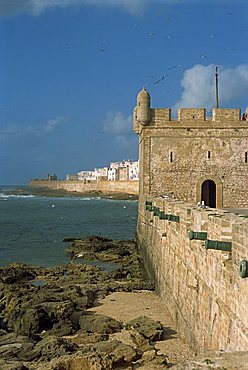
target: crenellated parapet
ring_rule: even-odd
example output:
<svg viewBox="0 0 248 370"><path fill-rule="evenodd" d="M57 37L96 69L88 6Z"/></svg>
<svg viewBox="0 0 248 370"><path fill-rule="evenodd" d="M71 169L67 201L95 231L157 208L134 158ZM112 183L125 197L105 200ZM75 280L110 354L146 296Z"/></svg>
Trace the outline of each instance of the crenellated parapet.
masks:
<svg viewBox="0 0 248 370"><path fill-rule="evenodd" d="M229 127L234 124L240 124L244 126L248 125L248 121L241 121L241 109L237 108L214 108L211 113L207 115L207 112L205 108L180 108L177 112L177 117L172 118L172 108L150 108L150 95L144 87L137 97L137 103L133 113L133 128L135 133L139 134L144 128L148 128L156 126L163 127L174 125L175 126L180 125L180 127L195 126L213 126L220 125Z"/></svg>

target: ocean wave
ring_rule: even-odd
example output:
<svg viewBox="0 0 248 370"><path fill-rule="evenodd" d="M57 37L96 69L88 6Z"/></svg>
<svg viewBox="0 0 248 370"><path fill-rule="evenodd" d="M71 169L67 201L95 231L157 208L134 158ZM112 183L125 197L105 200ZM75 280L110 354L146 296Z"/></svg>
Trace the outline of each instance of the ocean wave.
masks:
<svg viewBox="0 0 248 370"><path fill-rule="evenodd" d="M80 198L76 198L82 201L96 200L100 200L103 198L99 197L84 197Z"/></svg>
<svg viewBox="0 0 248 370"><path fill-rule="evenodd" d="M20 195L8 194L0 193L0 198L4 199L2 200L7 200L7 198L33 198L36 196L34 195Z"/></svg>

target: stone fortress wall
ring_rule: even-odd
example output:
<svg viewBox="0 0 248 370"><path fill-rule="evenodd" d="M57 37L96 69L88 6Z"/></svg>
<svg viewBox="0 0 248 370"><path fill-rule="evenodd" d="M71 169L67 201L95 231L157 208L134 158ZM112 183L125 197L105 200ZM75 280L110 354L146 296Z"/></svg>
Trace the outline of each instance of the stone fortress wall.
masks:
<svg viewBox="0 0 248 370"><path fill-rule="evenodd" d="M180 332L196 349L219 349L229 351L248 351L248 218L248 214L240 216L223 210L227 207L248 207L248 121L242 121L240 109L213 109L211 117L206 117L206 109L184 108L179 110L177 120L171 120L171 109L154 109L150 107L150 96L144 88L138 95L133 117L133 129L139 136L140 181L139 208L136 238L142 253L149 275L154 279L157 291L168 305Z"/></svg>
<svg viewBox="0 0 248 370"><path fill-rule="evenodd" d="M115 193L125 193L135 195L137 195L139 191L139 181L94 181L90 182L76 181L57 181L35 180L31 180L29 184L31 187L44 188L55 190L64 190L70 192L87 193L92 192Z"/></svg>
<svg viewBox="0 0 248 370"><path fill-rule="evenodd" d="M137 241L141 249L145 264L150 276L155 282L157 292L167 304L181 334L196 350L210 349L230 351L248 351L248 265L241 268L244 276L246 270L247 277L240 277L241 261L248 261L248 218L235 215L226 211L211 208L203 209L193 205L182 202L150 196L151 197L140 197L137 231Z"/></svg>
<svg viewBox="0 0 248 370"><path fill-rule="evenodd" d="M240 109L213 109L211 120L206 116L206 109L192 109L188 108L180 109L178 113L178 120L171 120L171 109L150 109L150 101L146 96L144 89L139 95L137 105L134 111L133 125L135 132L139 134L140 140L140 181L142 193L161 195L168 192L173 192L176 198L196 202L201 201L201 186L205 180L213 180L216 186L216 201L218 207L248 207L248 198L247 194L248 182L248 121L241 121Z"/></svg>

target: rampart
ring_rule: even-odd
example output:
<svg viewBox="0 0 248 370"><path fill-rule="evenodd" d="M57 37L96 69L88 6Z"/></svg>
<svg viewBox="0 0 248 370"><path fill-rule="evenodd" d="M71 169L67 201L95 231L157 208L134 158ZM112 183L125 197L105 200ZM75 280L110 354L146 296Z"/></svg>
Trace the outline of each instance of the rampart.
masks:
<svg viewBox="0 0 248 370"><path fill-rule="evenodd" d="M33 187L42 188L46 188L54 190L64 190L70 192L87 193L92 192L115 193L125 193L130 194L137 195L139 190L139 181L94 181L90 182L76 181L57 181L35 180L31 180L29 184Z"/></svg>
<svg viewBox="0 0 248 370"><path fill-rule="evenodd" d="M246 217L233 214L223 210L207 208L203 209L196 205L189 204L171 199L165 199L161 197L147 196L140 195L137 231L137 241L139 245L149 274L156 284L156 290L167 304L181 334L196 350L211 349L229 351L248 351L248 317L247 313L248 301L248 276L248 239L248 212Z"/></svg>

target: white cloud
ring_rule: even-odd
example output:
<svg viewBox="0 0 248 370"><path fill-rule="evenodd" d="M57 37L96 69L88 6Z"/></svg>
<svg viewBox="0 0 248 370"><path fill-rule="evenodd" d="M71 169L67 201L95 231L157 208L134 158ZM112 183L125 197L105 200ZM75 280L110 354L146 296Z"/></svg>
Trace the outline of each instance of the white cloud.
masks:
<svg viewBox="0 0 248 370"><path fill-rule="evenodd" d="M68 122L68 118L61 116L59 116L48 120L45 124L39 125L20 125L9 123L11 124L1 124L0 135L1 140L0 141L3 144L8 144L9 142L24 141L35 138L36 139L41 139L53 133L63 124Z"/></svg>
<svg viewBox="0 0 248 370"><path fill-rule="evenodd" d="M137 148L137 137L133 135L117 135L115 139L116 142L121 149L124 149L129 150L135 148Z"/></svg>
<svg viewBox="0 0 248 370"><path fill-rule="evenodd" d="M102 127L104 132L115 134L130 134L132 131L132 116L124 117L124 115L120 112L116 112L111 111L107 112L106 117L103 123Z"/></svg>
<svg viewBox="0 0 248 370"><path fill-rule="evenodd" d="M110 111L106 113L106 116L102 126L102 130L106 133L112 135L119 148L129 150L137 146L136 139L132 129L132 116L130 115L126 117L119 111L116 112Z"/></svg>
<svg viewBox="0 0 248 370"><path fill-rule="evenodd" d="M55 131L55 130L58 126L67 122L68 120L68 119L62 116L59 116L53 119L48 120L46 125L45 125L43 129L44 133L49 133Z"/></svg>
<svg viewBox="0 0 248 370"><path fill-rule="evenodd" d="M125 11L132 14L139 14L141 13L150 6L159 5L173 4L177 4L177 0L0 0L0 16L9 16L18 14L22 12L26 12L34 15L38 15L45 10L52 8L58 7L63 8L71 6L80 6L87 5L107 7L116 7ZM206 2L206 0L182 0L185 2ZM216 0L207 0L210 1L218 1ZM224 0L217 0L222 1Z"/></svg>
<svg viewBox="0 0 248 370"><path fill-rule="evenodd" d="M174 106L175 110L182 107L190 107L194 108L201 107L209 109L213 108L216 105L215 100L215 65L212 64L207 66L200 65L196 65L185 71L181 84L183 91L182 95L178 102ZM234 68L229 68L219 67L219 98L221 105L227 107L237 100L242 99L247 95L248 75L248 65L240 65Z"/></svg>
<svg viewBox="0 0 248 370"><path fill-rule="evenodd" d="M65 7L81 5L85 5L113 7L117 7L122 9L130 13L139 13L143 11L148 5L154 2L154 0L0 0L0 15L5 16L15 15L22 12L27 12L33 15L39 15L43 11L50 8L60 7L61 8ZM168 0L163 1L168 2Z"/></svg>

